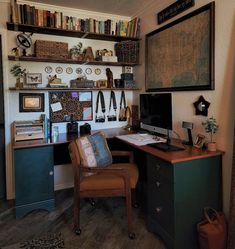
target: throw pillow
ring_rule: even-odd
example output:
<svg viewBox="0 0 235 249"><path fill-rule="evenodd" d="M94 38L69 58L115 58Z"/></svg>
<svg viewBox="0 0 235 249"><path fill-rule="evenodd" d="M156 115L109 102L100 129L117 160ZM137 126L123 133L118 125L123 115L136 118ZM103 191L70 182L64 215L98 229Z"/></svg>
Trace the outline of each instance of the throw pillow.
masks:
<svg viewBox="0 0 235 249"><path fill-rule="evenodd" d="M111 164L112 164L112 156L107 144L106 138L104 136L101 132L99 132L92 135L81 137L75 140L78 147L81 159L81 162L83 166L88 167L105 167Z"/></svg>

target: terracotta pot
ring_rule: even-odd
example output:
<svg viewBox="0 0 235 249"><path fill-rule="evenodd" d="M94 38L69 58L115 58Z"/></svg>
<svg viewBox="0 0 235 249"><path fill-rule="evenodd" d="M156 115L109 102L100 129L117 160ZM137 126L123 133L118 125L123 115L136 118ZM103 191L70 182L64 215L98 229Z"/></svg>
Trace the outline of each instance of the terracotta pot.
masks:
<svg viewBox="0 0 235 249"><path fill-rule="evenodd" d="M216 143L215 142L211 142L207 144L207 150L210 151L216 151Z"/></svg>

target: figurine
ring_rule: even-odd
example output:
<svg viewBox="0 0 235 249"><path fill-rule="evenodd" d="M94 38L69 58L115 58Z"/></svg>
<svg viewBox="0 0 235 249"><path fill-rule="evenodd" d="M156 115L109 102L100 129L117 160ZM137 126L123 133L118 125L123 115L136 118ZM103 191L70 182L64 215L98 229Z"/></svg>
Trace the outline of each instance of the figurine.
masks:
<svg viewBox="0 0 235 249"><path fill-rule="evenodd" d="M113 86L113 74L111 70L109 69L111 68L106 68L107 82L107 86L108 88L112 88Z"/></svg>

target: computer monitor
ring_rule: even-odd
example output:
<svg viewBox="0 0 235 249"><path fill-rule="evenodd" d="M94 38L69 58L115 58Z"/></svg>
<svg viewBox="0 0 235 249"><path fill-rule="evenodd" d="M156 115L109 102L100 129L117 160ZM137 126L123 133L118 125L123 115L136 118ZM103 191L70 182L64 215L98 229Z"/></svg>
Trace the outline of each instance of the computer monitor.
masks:
<svg viewBox="0 0 235 249"><path fill-rule="evenodd" d="M145 130L155 133L169 136L172 132L172 100L171 93L155 93L153 94L140 94L140 127Z"/></svg>

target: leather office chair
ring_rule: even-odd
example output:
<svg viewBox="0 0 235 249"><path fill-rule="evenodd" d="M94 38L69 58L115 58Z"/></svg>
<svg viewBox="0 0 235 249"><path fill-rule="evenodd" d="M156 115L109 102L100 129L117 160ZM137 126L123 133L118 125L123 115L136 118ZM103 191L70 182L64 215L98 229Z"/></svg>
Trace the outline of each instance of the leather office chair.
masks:
<svg viewBox="0 0 235 249"><path fill-rule="evenodd" d="M83 165L81 158L83 153L79 147L77 141L79 138L77 140L73 141L69 144L69 151L73 167L74 175L74 229L76 234L78 235L81 233L80 224L80 202L81 198L109 197L118 197L122 196L126 198L127 217L129 238L134 240L135 236L132 229L132 191L135 189L138 178L138 171L137 167L133 162L133 153L129 151L115 151L111 152L112 156L122 156L129 157L129 163L113 163L105 167L89 167Z"/></svg>

